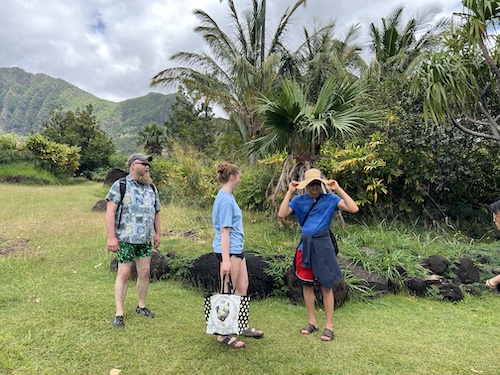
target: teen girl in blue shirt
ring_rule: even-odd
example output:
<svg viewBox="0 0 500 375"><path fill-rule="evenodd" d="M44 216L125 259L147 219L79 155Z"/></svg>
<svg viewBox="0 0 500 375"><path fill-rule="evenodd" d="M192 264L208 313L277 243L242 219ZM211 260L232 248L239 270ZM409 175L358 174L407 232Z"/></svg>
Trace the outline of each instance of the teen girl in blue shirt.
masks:
<svg viewBox="0 0 500 375"><path fill-rule="evenodd" d="M218 179L222 186L217 195L213 206L212 217L215 236L213 243L214 252L218 255L220 262L220 280L223 280L225 275L230 275L233 285L233 292L238 295L247 295L247 291L249 282L245 256L243 251L244 239L244 234L242 220L242 213L234 198L233 192L241 182L241 172L237 166L223 161L217 168ZM243 348L245 343L233 336L222 336L218 335L217 341L223 344L236 349ZM261 338L265 333L257 329L248 327L241 335L248 337ZM224 292L228 293L227 284L223 286Z"/></svg>

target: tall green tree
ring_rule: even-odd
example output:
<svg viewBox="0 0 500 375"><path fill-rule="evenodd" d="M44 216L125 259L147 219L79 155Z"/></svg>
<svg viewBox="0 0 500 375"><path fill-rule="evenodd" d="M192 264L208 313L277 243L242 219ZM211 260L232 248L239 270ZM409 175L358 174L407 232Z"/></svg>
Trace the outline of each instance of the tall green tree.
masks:
<svg viewBox="0 0 500 375"><path fill-rule="evenodd" d="M155 123L147 124L147 125L137 133L138 140L137 141L137 145L143 147L146 154L153 155L162 155L163 146L162 145L166 143L165 131L163 127Z"/></svg>
<svg viewBox="0 0 500 375"><path fill-rule="evenodd" d="M437 124L445 124L450 122L457 128L473 137L493 140L500 142L499 104L500 100L500 85L499 40L496 28L500 23L500 1L490 0L463 0L464 12L455 14L462 22L455 22L450 29L441 49L433 52L417 64L412 76L412 90L416 93L422 91L425 99L424 106L424 113Z"/></svg>
<svg viewBox="0 0 500 375"><path fill-rule="evenodd" d="M307 28L303 28L303 42L290 58L293 63L294 69L290 69L287 76L299 82L306 84L309 89L309 97L315 100L326 81L333 75L341 78L349 76L352 79L356 79L360 74L366 70L367 66L360 54L362 50L362 46L358 42L361 29L359 25L353 25L346 29L342 36L338 39L335 35L336 31L335 24L331 23L324 26L315 26L311 31Z"/></svg>
<svg viewBox="0 0 500 375"><path fill-rule="evenodd" d="M417 14L404 23L404 5L398 5L387 18L382 18L380 27L376 26L374 22L369 25L369 47L375 57L371 62L371 72L377 72L378 77L385 72L392 72L396 71L403 72L414 59L418 57L421 53L436 45L437 41L442 33L446 30L449 25L449 18L442 18L436 22L434 20L435 16L441 11L441 7L436 5L431 5L420 9Z"/></svg>
<svg viewBox="0 0 500 375"><path fill-rule="evenodd" d="M373 126L363 128L354 138L341 143L329 142L321 149L325 154L320 163L327 170L335 170L340 183L349 187L359 204L364 205L362 212L366 220L398 217L419 217L440 222L446 219L464 220L471 217L471 213L480 211L485 204L496 199L500 178L499 159L496 155L493 142L480 142L451 126L426 126L422 109L423 98L410 93L409 80L395 74L381 81L376 92L372 92L368 106L381 110L384 119Z"/></svg>
<svg viewBox="0 0 500 375"><path fill-rule="evenodd" d="M364 125L374 123L378 120L377 112L364 105L365 86L360 80L353 80L349 77L339 77L333 74L324 84L316 97L311 98L310 94L312 90L306 85L290 80L284 80L276 92L263 97L257 108L262 115L265 129L265 135L249 143L249 150L265 155L276 152L286 152L287 156L282 168L282 172L274 193L276 195L286 190L290 181L294 179L299 180L305 171L320 157L321 146L329 139L341 139L344 135L352 134Z"/></svg>
<svg viewBox="0 0 500 375"><path fill-rule="evenodd" d="M42 129L41 134L51 141L62 144L66 144L70 146L79 146L81 156L80 165L76 173L77 175L85 174L100 168L104 168L110 166L110 157L115 154L115 147L112 141L104 130L100 129L100 125L93 114L93 108L90 104L83 110L69 111L65 112L60 108L52 109L50 120L42 124Z"/></svg>
<svg viewBox="0 0 500 375"><path fill-rule="evenodd" d="M287 8L281 17L274 33L269 33L266 17L267 7L265 0L251 0L251 7L240 15L233 0L228 0L230 23L228 29L230 33L225 32L210 15L200 9L193 12L201 23L194 31L201 36L209 49L209 53L183 52L176 53L170 59L185 65L167 69L160 72L152 78L151 85L171 87L179 84L183 86L191 93L196 93L205 98L207 103L217 104L229 115L232 122L237 126L244 142L261 136L262 123L254 108L255 103L260 95L271 91L290 54L285 46L286 38L293 15L301 6L305 6L307 0L297 0L291 8Z"/></svg>
<svg viewBox="0 0 500 375"><path fill-rule="evenodd" d="M213 153L214 142L220 132L214 120L214 115L211 108L207 104L202 101L195 103L183 93L178 94L176 100L172 107L172 112L168 120L164 123L167 148L171 148L174 143L178 143L182 146L193 146L199 151L203 151L209 154Z"/></svg>

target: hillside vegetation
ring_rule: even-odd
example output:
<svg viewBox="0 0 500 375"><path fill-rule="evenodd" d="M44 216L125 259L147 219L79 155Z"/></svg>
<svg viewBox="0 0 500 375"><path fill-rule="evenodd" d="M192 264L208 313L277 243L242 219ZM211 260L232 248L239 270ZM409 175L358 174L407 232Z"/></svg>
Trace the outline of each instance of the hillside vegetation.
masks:
<svg viewBox="0 0 500 375"><path fill-rule="evenodd" d="M19 68L0 68L0 133L14 133L20 135L27 135L32 131L36 132L40 131L41 125L49 119L51 110L56 107L60 107L64 110L84 109L88 104L92 105L95 114L102 127L110 136L119 150L126 154L135 151L136 133L146 125L150 123L163 124L170 116L172 104L175 100L175 94L166 95L155 93L150 93L144 96L119 102L104 100L84 91L62 79L54 78L42 73L34 74L26 72Z"/></svg>

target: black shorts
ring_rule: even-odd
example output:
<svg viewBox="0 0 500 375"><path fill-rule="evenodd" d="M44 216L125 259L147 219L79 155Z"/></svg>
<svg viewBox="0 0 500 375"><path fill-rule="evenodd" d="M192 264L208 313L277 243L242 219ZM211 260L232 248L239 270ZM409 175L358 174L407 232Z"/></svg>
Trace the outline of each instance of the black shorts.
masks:
<svg viewBox="0 0 500 375"><path fill-rule="evenodd" d="M230 257L234 257L233 256L241 259L245 259L245 255L242 251L242 253L236 254L230 254ZM220 253L215 253L217 257L219 260L219 262L222 262L222 254Z"/></svg>

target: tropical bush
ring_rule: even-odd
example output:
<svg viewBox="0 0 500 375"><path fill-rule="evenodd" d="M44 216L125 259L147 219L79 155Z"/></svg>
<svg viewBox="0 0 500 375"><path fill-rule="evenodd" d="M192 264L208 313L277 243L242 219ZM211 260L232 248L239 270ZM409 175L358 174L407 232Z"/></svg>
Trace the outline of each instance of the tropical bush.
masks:
<svg viewBox="0 0 500 375"><path fill-rule="evenodd" d="M162 158L155 158L152 163L152 167L150 173L159 190L160 196L166 202L180 202L191 205L197 205L201 207L207 207L212 203L217 191L217 184L214 179L216 177L215 168L212 161L206 159L205 155L193 148L185 147L174 145L171 151L171 155L168 159Z"/></svg>
<svg viewBox="0 0 500 375"><path fill-rule="evenodd" d="M64 144L60 144L49 140L41 134L31 134L27 139L23 145L23 150L31 154L35 163L41 168L57 175L68 176L73 176L80 165L80 148L77 146L69 146Z"/></svg>
<svg viewBox="0 0 500 375"><path fill-rule="evenodd" d="M20 146L21 142L20 138L14 134L10 134L8 135L4 135L0 136L0 164L6 164L18 162L23 157Z"/></svg>

